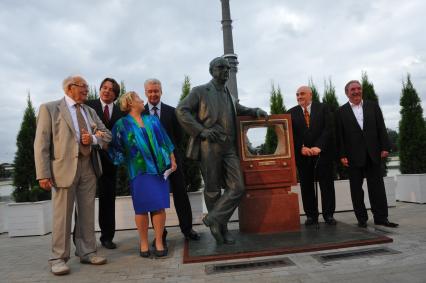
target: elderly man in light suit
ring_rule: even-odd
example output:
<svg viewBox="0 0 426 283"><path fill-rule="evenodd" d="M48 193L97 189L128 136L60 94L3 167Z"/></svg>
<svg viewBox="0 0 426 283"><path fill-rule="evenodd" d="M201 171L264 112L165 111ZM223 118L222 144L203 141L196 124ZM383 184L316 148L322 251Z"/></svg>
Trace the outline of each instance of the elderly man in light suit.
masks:
<svg viewBox="0 0 426 283"><path fill-rule="evenodd" d="M76 247L76 255L80 257L80 263L99 265L106 263L106 259L96 255L96 242L94 228L94 204L96 188L96 178L90 156L91 146L97 144L104 147L111 139L111 134L98 117L95 111L83 103L87 100L88 88L87 82L81 76L70 76L63 81L63 87L65 94L65 98L40 105L34 148L37 179L41 188L52 191L53 220L52 225L52 253L50 258L51 270L53 274L58 275L68 274L70 270L66 263L70 257L70 243L71 223L73 208L75 203L78 216L75 233Z"/></svg>

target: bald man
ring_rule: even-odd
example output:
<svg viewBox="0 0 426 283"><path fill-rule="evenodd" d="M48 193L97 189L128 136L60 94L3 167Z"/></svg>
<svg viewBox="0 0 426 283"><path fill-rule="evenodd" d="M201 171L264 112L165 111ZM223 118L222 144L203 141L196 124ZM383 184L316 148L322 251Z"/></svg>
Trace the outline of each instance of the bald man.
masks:
<svg viewBox="0 0 426 283"><path fill-rule="evenodd" d="M306 226L317 224L319 214L317 201L315 197L314 183L315 179L319 181L321 193L322 209L323 218L328 225L336 225L336 221L333 216L335 209L335 195L334 182L332 174L333 170L333 159L335 155L332 136L332 132L331 115L326 105L318 102L312 102L312 91L310 87L301 85L298 89L296 94L298 105L292 108L288 112L292 118L292 122L295 154L300 183L303 206L307 218L305 222Z"/></svg>
<svg viewBox="0 0 426 283"><path fill-rule="evenodd" d="M88 84L82 76L69 76L63 82L64 98L40 105L37 121L37 126L34 144L34 154L37 179L41 188L48 191L52 191L52 247L49 262L51 266L51 272L56 275L68 274L70 270L66 263L70 258L70 246L71 222L74 205L78 216L76 220L75 239L76 248L75 254L80 257L80 262L85 264L100 265L107 263L106 258L97 255L96 241L94 227L94 212L96 188L96 177L90 155L92 150L91 145L98 145L103 147L111 141L111 134L99 118L93 109L85 105L88 94Z"/></svg>

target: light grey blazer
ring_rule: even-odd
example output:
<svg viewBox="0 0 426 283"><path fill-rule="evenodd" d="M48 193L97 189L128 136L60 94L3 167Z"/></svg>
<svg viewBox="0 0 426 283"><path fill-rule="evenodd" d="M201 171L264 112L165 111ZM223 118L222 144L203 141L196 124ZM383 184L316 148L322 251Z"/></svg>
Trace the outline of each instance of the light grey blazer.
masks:
<svg viewBox="0 0 426 283"><path fill-rule="evenodd" d="M36 176L37 180L47 178L51 178L56 188L66 188L72 185L77 169L79 150L79 141L74 128L71 115L66 103L65 98L59 100L46 103L41 105L37 119L37 127L34 145L34 153L36 169ZM90 126L88 130L93 134L93 130L97 129L106 133L102 138L97 138L99 146L102 146L111 141L111 133L99 118L94 110L86 105L82 104L84 110Z"/></svg>

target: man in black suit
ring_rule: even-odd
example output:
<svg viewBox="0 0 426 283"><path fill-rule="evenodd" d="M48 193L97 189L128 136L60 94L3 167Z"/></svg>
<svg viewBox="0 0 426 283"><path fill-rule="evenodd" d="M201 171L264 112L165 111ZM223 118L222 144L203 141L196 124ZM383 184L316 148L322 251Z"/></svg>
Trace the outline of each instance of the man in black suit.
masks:
<svg viewBox="0 0 426 283"><path fill-rule="evenodd" d="M112 162L109 157L107 151L101 149L100 154L103 171L103 175L98 180L99 204L99 224L101 231L100 242L106 248L111 249L115 249L116 245L113 241L115 230L115 209L116 187L117 168ZM117 120L121 118L123 115L119 108L114 102L118 97L120 93L120 86L113 78L106 78L101 82L99 93L100 99L90 100L86 102L87 105L94 109L99 117L108 129L111 130Z"/></svg>
<svg viewBox="0 0 426 283"><path fill-rule="evenodd" d="M319 216L317 199L315 195L314 182L318 180L320 185L322 205L322 212L325 222L330 225L336 225L336 221L333 216L335 209L335 192L333 176L333 166L334 148L332 145L332 131L330 121L331 115L326 105L321 103L312 102L312 89L307 86L303 86L298 89L296 94L298 103L299 104L288 111L292 118L292 123L296 163L300 180L303 207L307 217L304 225L318 224L318 214Z"/></svg>
<svg viewBox="0 0 426 283"><path fill-rule="evenodd" d="M382 160L388 156L390 146L386 129L382 113L378 104L373 101L362 101L362 88L359 81L353 80L347 83L345 87L345 92L349 100L349 102L340 107L338 111L338 144L340 159L341 163L349 169L349 175L351 195L354 211L358 222L358 226L363 228L367 227L368 214L364 202L364 192L362 188L363 178L366 177L371 208L375 224L394 228L399 225L388 221L388 210L386 194L382 175L381 164Z"/></svg>
<svg viewBox="0 0 426 283"><path fill-rule="evenodd" d="M157 79L147 79L144 84L145 92L148 102L145 106L145 113L149 113L151 115L157 115L159 118L161 123L175 146L175 150L174 152L177 164L178 164L177 169L170 177L171 190L173 194L173 198L176 211L179 220L179 224L181 231L184 235L185 239L190 240L200 240L200 235L192 229L192 212L190 202L185 187L182 164L182 155L177 146L182 139L183 130L177 120L175 113L175 108L166 104L161 102L162 91L161 82ZM163 237L164 244L166 244L166 239L167 231L165 230Z"/></svg>

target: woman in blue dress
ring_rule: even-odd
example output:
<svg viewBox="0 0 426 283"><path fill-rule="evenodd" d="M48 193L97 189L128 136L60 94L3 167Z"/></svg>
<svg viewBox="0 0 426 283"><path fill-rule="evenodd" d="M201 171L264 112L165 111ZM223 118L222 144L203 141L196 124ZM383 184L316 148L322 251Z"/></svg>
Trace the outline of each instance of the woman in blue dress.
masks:
<svg viewBox="0 0 426 283"><path fill-rule="evenodd" d="M158 257L167 256L167 248L163 246L162 236L164 229L166 217L165 208L170 208L169 193L169 182L165 176L169 173L175 171L177 167L173 153L174 147L162 126L157 116L151 115L142 115L144 108L144 102L136 92L131 91L123 95L120 99L120 109L128 114L116 122L112 130L113 137L109 149L109 154L115 165L123 164L127 166L130 183L133 205L135 212L135 221L140 237L140 255L145 258L150 256L148 236L149 219L148 214L150 212L155 234L155 247L154 254Z"/></svg>

